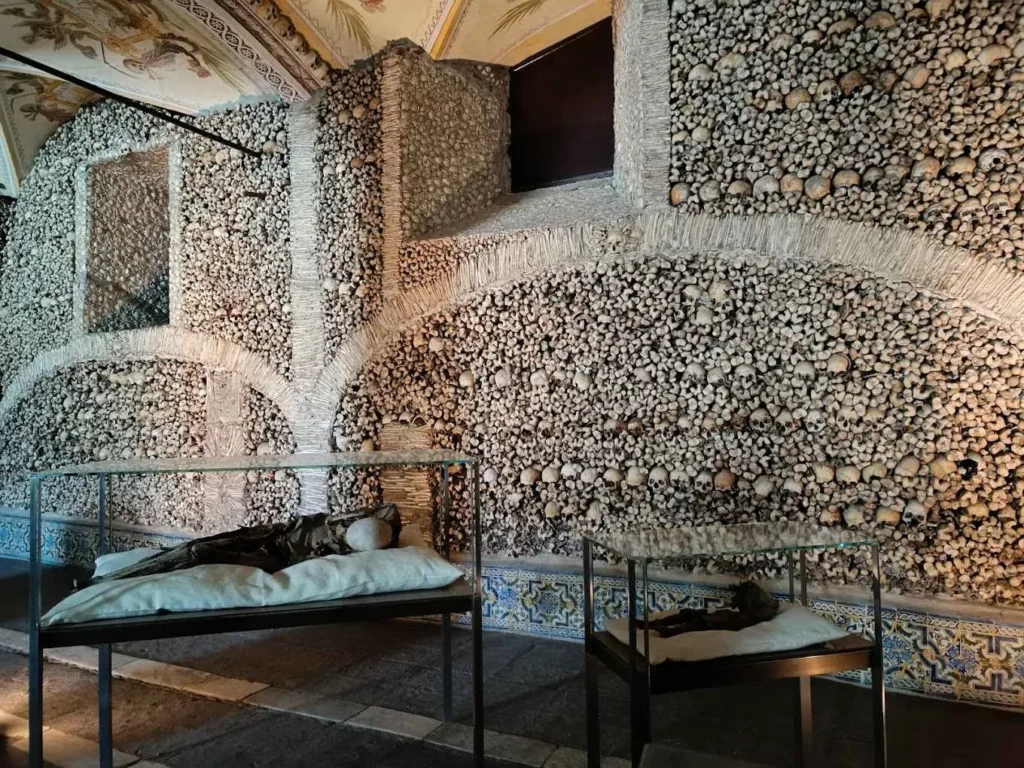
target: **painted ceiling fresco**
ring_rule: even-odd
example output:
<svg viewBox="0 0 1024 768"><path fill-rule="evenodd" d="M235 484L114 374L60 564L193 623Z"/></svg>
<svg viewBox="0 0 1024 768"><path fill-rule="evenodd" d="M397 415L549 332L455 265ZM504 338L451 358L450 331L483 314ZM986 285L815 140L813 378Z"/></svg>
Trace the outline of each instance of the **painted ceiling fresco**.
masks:
<svg viewBox="0 0 1024 768"><path fill-rule="evenodd" d="M246 99L281 98L290 101L304 100L325 83L330 67L345 67L376 52L390 40L408 38L439 58L463 58L512 65L610 14L610 0L6 0L0 4L0 45L114 92L189 115ZM79 89L40 76L28 66L0 57L0 85L3 95L0 107L0 195L14 195L39 145L90 96Z"/></svg>

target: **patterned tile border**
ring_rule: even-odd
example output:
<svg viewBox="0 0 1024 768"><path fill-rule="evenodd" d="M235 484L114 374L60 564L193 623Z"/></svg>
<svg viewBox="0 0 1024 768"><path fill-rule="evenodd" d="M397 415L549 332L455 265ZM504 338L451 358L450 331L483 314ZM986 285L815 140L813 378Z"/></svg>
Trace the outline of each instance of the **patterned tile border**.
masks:
<svg viewBox="0 0 1024 768"><path fill-rule="evenodd" d="M953 615L890 607L883 610L886 683L890 689L935 697L1024 710L1024 622L967 619ZM485 566L483 582L485 627L553 638L577 640L582 639L583 591L580 573L535 571L504 566ZM43 560L48 563L91 564L97 544L95 523L44 518ZM652 608L720 606L729 596L726 587L684 582L656 581L649 587ZM871 635L874 629L870 606L852 601L814 598L811 607L847 630ZM0 557L27 558L28 519L20 510L0 509ZM618 576L598 576L596 581L597 623L601 627L607 617L625 615L627 602L626 580ZM151 531L142 527L114 527L115 550L146 546L172 546L186 539L187 534ZM855 683L869 683L866 673L856 672L842 676Z"/></svg>

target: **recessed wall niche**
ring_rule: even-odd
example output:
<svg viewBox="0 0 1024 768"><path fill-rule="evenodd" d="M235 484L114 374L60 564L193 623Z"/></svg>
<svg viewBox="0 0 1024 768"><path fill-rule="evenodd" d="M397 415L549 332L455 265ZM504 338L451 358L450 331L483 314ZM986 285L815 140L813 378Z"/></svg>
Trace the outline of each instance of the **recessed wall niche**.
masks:
<svg viewBox="0 0 1024 768"><path fill-rule="evenodd" d="M81 329L86 333L132 330L169 324L170 311L170 274L169 151L167 145L149 150L133 152L118 158L96 162L87 168L85 181L86 233L78 258Z"/></svg>

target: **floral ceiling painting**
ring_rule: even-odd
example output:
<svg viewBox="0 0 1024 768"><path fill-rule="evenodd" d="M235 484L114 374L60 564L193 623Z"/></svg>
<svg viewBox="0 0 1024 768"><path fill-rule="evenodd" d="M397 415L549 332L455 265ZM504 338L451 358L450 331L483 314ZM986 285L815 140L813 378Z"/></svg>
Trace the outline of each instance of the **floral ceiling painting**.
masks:
<svg viewBox="0 0 1024 768"><path fill-rule="evenodd" d="M611 15L611 0L464 0L461 10L440 50L434 50L434 56L480 60L511 66L597 22Z"/></svg>
<svg viewBox="0 0 1024 768"><path fill-rule="evenodd" d="M117 94L182 113L193 114L250 99L306 100L326 83L331 67L344 67L371 55L393 40L409 39L438 58L458 58L513 65L609 15L611 0L5 0L0 5L0 46ZM15 195L36 150L58 125L93 97L81 90L45 77L28 65L0 56L0 84L3 90L0 119L0 195Z"/></svg>
<svg viewBox="0 0 1024 768"><path fill-rule="evenodd" d="M6 139L0 148L0 195L15 196L18 190L20 180L27 173L36 152L59 125L72 117L80 106L97 98L92 92L56 79L8 71L0 71L0 132Z"/></svg>

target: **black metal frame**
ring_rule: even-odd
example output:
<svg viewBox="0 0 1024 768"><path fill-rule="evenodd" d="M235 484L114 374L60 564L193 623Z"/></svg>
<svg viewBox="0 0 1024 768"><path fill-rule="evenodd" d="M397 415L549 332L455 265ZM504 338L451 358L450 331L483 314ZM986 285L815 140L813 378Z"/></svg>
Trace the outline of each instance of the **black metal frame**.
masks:
<svg viewBox="0 0 1024 768"><path fill-rule="evenodd" d="M260 153L237 142L227 139L188 122L178 115L168 110L156 108L137 100L126 97L82 79L74 75L55 68L5 47L0 47L1 55L57 78L71 83L85 89L133 108L196 134L202 137L229 147L252 157L260 157Z"/></svg>
<svg viewBox="0 0 1024 768"><path fill-rule="evenodd" d="M648 664L645 653L638 652L638 622L642 620L644 650L648 647L650 632L648 562L642 562L642 617L638 608L636 561L627 561L629 618L628 645L621 643L608 633L595 631L593 542L585 538L583 544L585 672L588 768L600 768L600 723L598 677L602 663L630 685L631 737L631 756L633 768L638 768L644 748L651 740L651 695L719 686L795 678L797 727L794 765L807 768L811 765L813 721L810 680L812 676L862 669L871 669L875 768L887 768L887 758L879 548L877 544L871 545L873 566L872 587L875 632L872 641L855 634L834 642L797 650L720 658L699 662L667 662L657 665ZM805 552L800 550L800 593L802 605L808 605ZM794 566L792 553L788 553L788 568L790 601L795 602Z"/></svg>
<svg viewBox="0 0 1024 768"><path fill-rule="evenodd" d="M443 664L442 677L444 723L453 721L452 686L451 613L472 613L473 698L473 761L478 768L484 765L482 637L482 565L479 488L481 475L477 461L467 465L472 473L474 544L472 579L461 579L447 588L391 593L328 601L265 607L175 613L42 627L41 476L30 477L30 543L29 768L43 767L43 650L49 648L88 645L98 646L99 730L100 768L113 768L111 643L371 620L441 615L442 619ZM442 462L441 549L446 559L450 558L450 524L451 516L450 465ZM105 554L112 529L106 506L108 475L98 472L98 555Z"/></svg>

